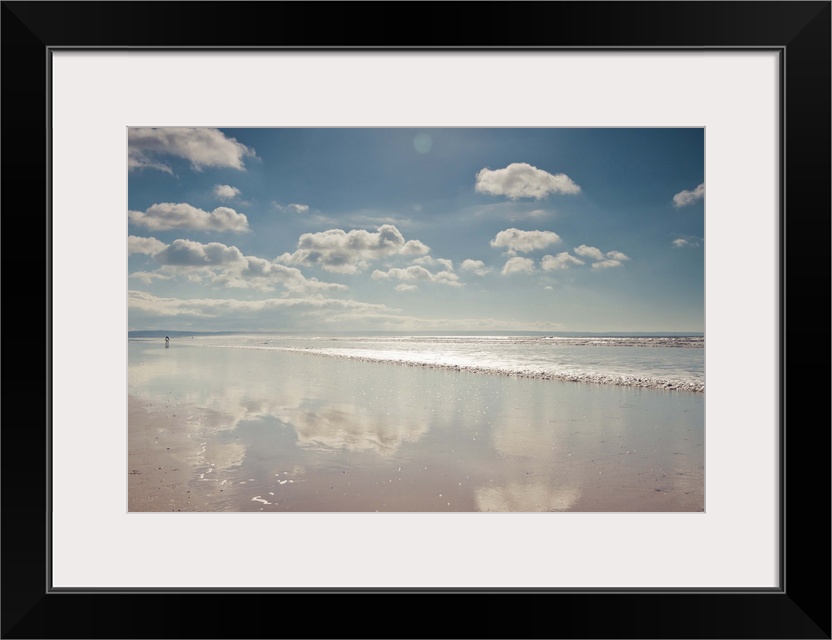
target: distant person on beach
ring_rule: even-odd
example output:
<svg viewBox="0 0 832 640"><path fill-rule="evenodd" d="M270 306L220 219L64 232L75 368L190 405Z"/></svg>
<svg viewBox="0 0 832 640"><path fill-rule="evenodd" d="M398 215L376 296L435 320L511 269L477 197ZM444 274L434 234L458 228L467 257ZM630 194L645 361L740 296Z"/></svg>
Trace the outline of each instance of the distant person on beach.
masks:
<svg viewBox="0 0 832 640"><path fill-rule="evenodd" d="M168 348L169 348L170 343L170 339L167 335L165 338L165 347Z"/></svg>

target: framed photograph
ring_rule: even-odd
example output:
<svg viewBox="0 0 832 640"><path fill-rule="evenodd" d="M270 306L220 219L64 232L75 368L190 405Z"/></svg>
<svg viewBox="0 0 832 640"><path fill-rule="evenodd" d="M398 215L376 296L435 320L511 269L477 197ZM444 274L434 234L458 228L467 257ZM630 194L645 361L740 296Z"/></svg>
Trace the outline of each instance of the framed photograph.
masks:
<svg viewBox="0 0 832 640"><path fill-rule="evenodd" d="M404 3L385 7L419 11L418 29L391 38L372 27L380 5L285 3L101 3L3 3L5 200L7 257L45 237L44 272L22 278L6 263L7 335L29 342L31 315L46 317L44 352L7 358L7 398L27 398L37 419L7 419L4 431L4 562L3 637L254 637L264 622L220 622L210 614L169 630L141 612L152 602L156 615L241 602L260 612L307 595L337 607L329 625L292 623L291 636L399 635L371 625L346 631L339 616L355 615L356 596L395 595L393 615L425 599L474 614L497 596L525 595L523 621L467 623L459 633L511 637L830 637L829 540L829 436L815 368L786 338L817 324L829 266L830 158L830 3ZM19 191L45 207L17 229L11 201ZM114 598L125 615L121 624L92 614ZM404 635L454 635L417 619ZM15 314L36 301L46 303L40 314ZM339 33L319 27L322 9Z"/></svg>
<svg viewBox="0 0 832 640"><path fill-rule="evenodd" d="M703 513L705 509L705 390L704 128L398 128L132 127L128 129L128 508L131 513L253 512L278 513Z"/></svg>

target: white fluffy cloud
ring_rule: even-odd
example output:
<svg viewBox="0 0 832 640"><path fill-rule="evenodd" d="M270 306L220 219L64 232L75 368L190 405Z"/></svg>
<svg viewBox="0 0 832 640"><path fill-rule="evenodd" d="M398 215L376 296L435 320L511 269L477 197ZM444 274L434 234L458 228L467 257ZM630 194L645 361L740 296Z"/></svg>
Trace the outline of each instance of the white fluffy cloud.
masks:
<svg viewBox="0 0 832 640"><path fill-rule="evenodd" d="M168 245L152 237L141 237L130 235L128 238L128 255L137 254L154 255L165 249Z"/></svg>
<svg viewBox="0 0 832 640"><path fill-rule="evenodd" d="M614 250L605 253L595 247L583 245L574 248L574 252L579 256L593 260L592 269L603 269L617 267L621 266L624 261L628 261L630 258L622 252Z"/></svg>
<svg viewBox="0 0 832 640"><path fill-rule="evenodd" d="M203 267L242 265L245 259L241 251L236 247L216 242L205 244L189 240L177 239L154 257L162 264L180 267Z"/></svg>
<svg viewBox="0 0 832 640"><path fill-rule="evenodd" d="M463 270L470 271L479 276L483 276L494 270L490 267L486 267L483 261L470 259L467 259L462 262L461 266Z"/></svg>
<svg viewBox="0 0 832 640"><path fill-rule="evenodd" d="M445 270L453 271L454 268L452 260L440 258L434 258L430 256L422 256L424 257L417 258L412 261L412 264L427 266L442 266Z"/></svg>
<svg viewBox="0 0 832 640"><path fill-rule="evenodd" d="M601 260L603 261L593 263L592 266L593 269L600 269L613 268L621 266L621 261L617 260Z"/></svg>
<svg viewBox="0 0 832 640"><path fill-rule="evenodd" d="M495 237L490 243L492 247L505 247L510 254L521 252L525 253L545 248L551 245L559 243L561 239L556 233L549 231L524 231L514 228L510 228L503 231L498 232Z"/></svg>
<svg viewBox="0 0 832 640"><path fill-rule="evenodd" d="M277 258L281 263L311 266L318 265L326 271L352 274L366 269L372 261L398 255L415 257L425 255L431 250L419 240L405 241L403 236L395 226L386 224L379 227L377 232L362 230L352 230L348 232L341 229L331 229L323 232L302 234L298 242L297 250L293 254L285 253Z"/></svg>
<svg viewBox="0 0 832 640"><path fill-rule="evenodd" d="M314 278L306 278L300 270L253 256L246 256L236 247L214 242L205 244L189 240L178 239L154 254L153 258L161 265L157 272L142 272L134 276L147 285L154 279L181 276L191 281L229 288L240 288L264 291L273 291L279 286L289 293L301 294L313 292L347 290L347 285L322 282Z"/></svg>
<svg viewBox="0 0 832 640"><path fill-rule="evenodd" d="M454 273L446 270L433 273L419 265L412 265L405 268L392 268L387 271L375 270L370 277L375 280L388 279L394 279L405 283L424 282L431 282L443 284L451 286L461 286L458 276Z"/></svg>
<svg viewBox="0 0 832 640"><path fill-rule="evenodd" d="M294 294L301 294L324 291L342 291L348 289L346 285L335 283L328 283L319 281L315 278L307 278L296 268L274 263L264 259L250 256L245 256L245 267L238 269L227 269L217 273L212 278L212 283L221 286L236 288L249 288L264 291L270 291L275 289L276 285L280 285L287 291Z"/></svg>
<svg viewBox="0 0 832 640"><path fill-rule="evenodd" d="M574 252L579 256L587 258L598 261L604 259L604 254L600 250L595 247L591 247L586 245L582 245L574 248Z"/></svg>
<svg viewBox="0 0 832 640"><path fill-rule="evenodd" d="M280 212L286 212L296 214L304 214L309 212L309 206L305 204L292 203L287 205L282 205L276 202L273 202L273 206Z"/></svg>
<svg viewBox="0 0 832 640"><path fill-rule="evenodd" d="M228 185L215 185L214 190L215 196L221 199L227 200L232 199L237 196L241 194L241 192L238 188Z"/></svg>
<svg viewBox="0 0 832 640"><path fill-rule="evenodd" d="M606 253L606 257L613 260L621 262L629 260L629 257L619 251L610 251Z"/></svg>
<svg viewBox="0 0 832 640"><path fill-rule="evenodd" d="M534 261L528 258L512 257L505 264L502 270L502 275L507 275L527 273L533 273L535 270Z"/></svg>
<svg viewBox="0 0 832 640"><path fill-rule="evenodd" d="M573 194L580 193L580 187L564 174L551 174L526 163L513 163L502 169L492 170L484 168L477 174L475 188L477 192L493 195L504 195L511 199L532 197L538 200L547 197L550 193Z"/></svg>
<svg viewBox="0 0 832 640"><path fill-rule="evenodd" d="M295 308L301 310L347 310L376 313L389 310L385 305L364 303L348 300L315 297L307 298L273 298L262 300L242 300L226 298L212 299L191 299L163 298L141 291L130 290L128 294L128 307L132 310L140 311L158 316L171 316L188 315L198 317L216 317L225 315L235 317L245 314L255 314L266 310Z"/></svg>
<svg viewBox="0 0 832 640"><path fill-rule="evenodd" d="M202 128L165 127L167 128L128 128L128 165L129 169L152 168L172 173L171 167L157 158L161 156L172 156L182 158L191 162L192 168L198 171L206 167L220 167L244 170L244 158L256 156L254 150L240 143L236 139L227 137L218 129Z"/></svg>
<svg viewBox="0 0 832 640"><path fill-rule="evenodd" d="M544 256L541 261L541 267L544 271L563 270L570 268L572 266L584 265L583 261L571 255L567 252L560 252L556 256L548 255Z"/></svg>
<svg viewBox="0 0 832 640"><path fill-rule="evenodd" d="M687 237L681 237L676 239L672 241L673 246L678 247L699 247L701 242L700 238L693 236Z"/></svg>
<svg viewBox="0 0 832 640"><path fill-rule="evenodd" d="M674 207L680 207L689 205L703 198L705 190L704 183L700 184L692 191L684 190L673 196Z"/></svg>
<svg viewBox="0 0 832 640"><path fill-rule="evenodd" d="M241 232L249 230L248 221L245 215L227 207L217 207L210 213L186 203L157 203L148 208L145 212L135 211L128 211L129 220L134 224L155 231L178 229L186 229L206 231L228 231Z"/></svg>

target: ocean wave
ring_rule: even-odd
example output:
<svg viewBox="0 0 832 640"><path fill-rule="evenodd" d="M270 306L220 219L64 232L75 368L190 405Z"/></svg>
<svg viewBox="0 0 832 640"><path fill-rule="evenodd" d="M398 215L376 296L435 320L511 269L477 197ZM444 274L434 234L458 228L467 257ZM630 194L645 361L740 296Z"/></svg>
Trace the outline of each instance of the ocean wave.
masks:
<svg viewBox="0 0 832 640"><path fill-rule="evenodd" d="M275 347L270 350L366 362L398 365L463 372L533 379L645 388L671 391L704 392L704 382L696 380L668 379L634 375L585 371L552 371L525 368L475 365L462 362L457 363L421 360L416 358L375 356L347 350L340 351L297 347ZM269 350L262 347L248 347L246 348Z"/></svg>
<svg viewBox="0 0 832 640"><path fill-rule="evenodd" d="M371 338L356 336L325 337L326 342L361 343L371 340L375 343L407 344L412 343L429 344L470 345L479 343L486 344L527 346L592 346L615 347L653 347L676 348L704 348L704 337L698 336L620 336L614 337L604 336L594 337L590 336L574 337L551 336L375 336Z"/></svg>

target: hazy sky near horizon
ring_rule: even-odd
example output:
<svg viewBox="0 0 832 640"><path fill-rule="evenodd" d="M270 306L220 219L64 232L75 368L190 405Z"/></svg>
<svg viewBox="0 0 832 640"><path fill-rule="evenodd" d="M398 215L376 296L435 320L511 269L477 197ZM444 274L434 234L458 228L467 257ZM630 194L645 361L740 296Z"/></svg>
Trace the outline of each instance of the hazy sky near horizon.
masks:
<svg viewBox="0 0 832 640"><path fill-rule="evenodd" d="M129 330L264 331L631 331L704 332L704 129L458 128L421 129L299 128L132 128L128 130L128 276Z"/></svg>

